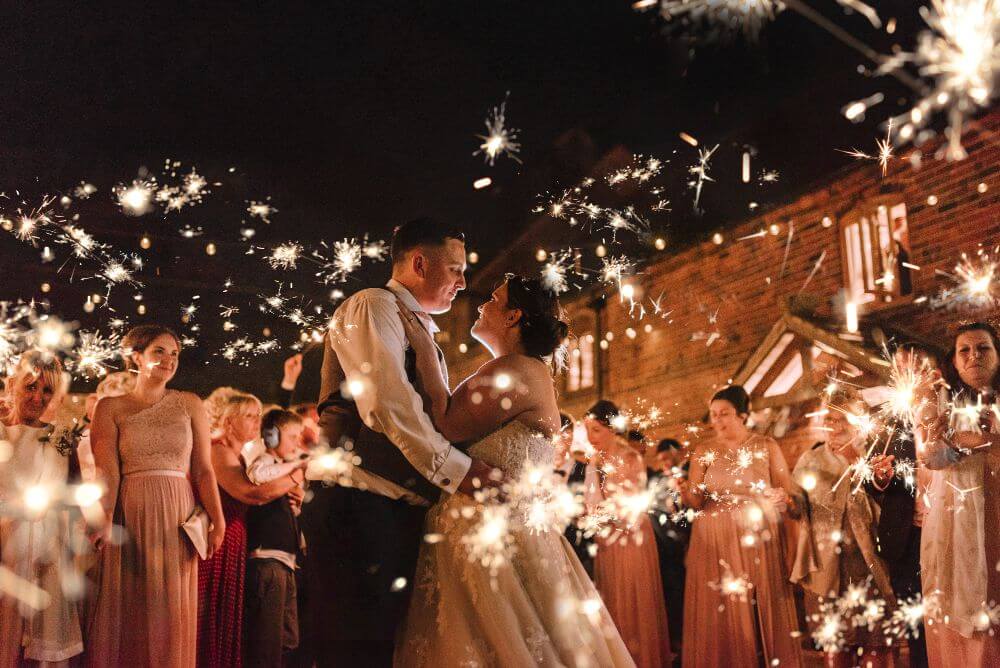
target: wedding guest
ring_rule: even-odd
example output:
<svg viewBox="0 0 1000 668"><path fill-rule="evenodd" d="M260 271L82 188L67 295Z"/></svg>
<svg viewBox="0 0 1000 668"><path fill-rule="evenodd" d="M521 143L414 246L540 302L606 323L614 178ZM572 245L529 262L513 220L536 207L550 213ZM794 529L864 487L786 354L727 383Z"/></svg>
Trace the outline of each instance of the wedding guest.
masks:
<svg viewBox="0 0 1000 668"><path fill-rule="evenodd" d="M302 360L304 356L300 353L296 353L285 360L283 364L283 373L282 378L275 393L275 402L284 408L288 408L291 404L293 393L295 389L303 368Z"/></svg>
<svg viewBox="0 0 1000 668"><path fill-rule="evenodd" d="M660 575L655 536L650 518L644 509L634 510L628 499L644 492L646 487L646 472L643 457L616 432L611 425L620 412L615 404L603 399L590 408L585 419L588 438L595 451L594 461L599 479L599 505L613 509L616 518L607 529L599 533L596 540L598 547L594 566L595 584L630 653L638 666L644 668L667 666L672 662L666 610Z"/></svg>
<svg viewBox="0 0 1000 668"><path fill-rule="evenodd" d="M873 483L866 487L880 507L878 527L878 554L886 564L894 594L899 603L921 596L920 547L923 522L927 510L926 487L931 474L918 459L913 425L907 420L895 418L890 423L891 442L886 455L872 457ZM894 367L903 377L900 382L907 383L912 375L929 383L940 380L937 352L917 343L903 343L894 351ZM917 632L909 634L906 640L909 652L909 665L915 668L927 667L926 632L921 625ZM892 387L879 386L861 392L873 407L885 405L891 398ZM933 388L919 390L923 395L934 396Z"/></svg>
<svg viewBox="0 0 1000 668"><path fill-rule="evenodd" d="M58 359L30 351L23 354L11 375L5 379L2 398L3 418L0 422L0 439L9 448L0 473L0 563L10 573L39 590L45 601L27 593L20 599L7 589L0 598L0 666L69 665L69 660L84 651L76 603L68 594L74 574L70 539L81 529L79 515L51 504L65 488L69 473L69 452L62 450L54 426L43 421L43 416L65 383ZM32 498L45 495L38 503L49 502L42 507L32 504Z"/></svg>
<svg viewBox="0 0 1000 668"><path fill-rule="evenodd" d="M656 538L662 584L665 598L672 647L676 655L682 655L684 592L686 575L685 562L690 535L690 528L686 520L675 517L676 509L666 509L653 514L653 527ZM688 464L685 460L681 444L673 438L659 441L654 459L655 468L647 468L647 474L651 485L657 480L664 480L669 488L678 489L680 483L687 478Z"/></svg>
<svg viewBox="0 0 1000 668"><path fill-rule="evenodd" d="M230 397L241 393L239 390L230 386L222 386L214 389L204 401L204 407L212 430L211 437L214 440L221 436L220 426L221 422L221 411Z"/></svg>
<svg viewBox="0 0 1000 668"><path fill-rule="evenodd" d="M567 483L572 489L584 486L589 457L582 446L590 444L576 443L575 432L576 423L571 416L560 412L561 427L556 443L556 472L565 478ZM593 579L593 541L580 526L580 518L574 518L567 526L564 533L588 575Z"/></svg>
<svg viewBox="0 0 1000 668"><path fill-rule="evenodd" d="M298 646L298 612L295 574L301 546L301 537L297 522L298 508L283 496L262 505L251 507L246 516L248 546L244 659L245 665L266 667L286 665L290 652ZM256 472L261 477L289 475L280 468L282 464L293 464L301 467L301 439L303 423L300 417L289 411L278 409L265 414L262 421L262 432L267 452L256 464Z"/></svg>
<svg viewBox="0 0 1000 668"><path fill-rule="evenodd" d="M108 487L103 503L108 516L124 528L124 541L107 526L94 540L103 553L96 611L89 623L87 662L93 666L162 666L190 668L195 665L197 630L197 553L179 527L195 510L194 486L211 523L206 542L211 555L221 546L226 528L210 458L209 425L201 400L195 395L166 388L179 366L180 340L172 330L158 325L142 325L131 330L122 340L128 368L137 374L135 389L127 394L100 400L95 411L91 436L97 469Z"/></svg>
<svg viewBox="0 0 1000 668"><path fill-rule="evenodd" d="M688 482L681 487L684 503L699 513L693 522L687 561L683 665L689 668L723 666L730 668L755 667L777 661L783 666L802 666L798 641L791 634L797 630L794 598L783 556L781 526L782 516L796 510L788 491L794 487L783 455L775 440L751 432L747 424L750 412L750 398L741 386L729 386L715 393L709 405L709 417L715 438L693 452ZM724 580L734 584L730 591L718 590Z"/></svg>
<svg viewBox="0 0 1000 668"><path fill-rule="evenodd" d="M220 405L216 429L220 436L211 442L211 461L218 483L221 506L226 518L225 538L220 548L211 558L199 564L198 581L198 666L215 668L241 665L247 541L245 518L248 506L265 504L290 494L296 502L301 501L300 483L305 479L301 470L260 485L254 485L246 476L244 454L246 444L258 440L260 434L261 404L256 397L243 393L234 393Z"/></svg>
<svg viewBox="0 0 1000 668"><path fill-rule="evenodd" d="M1000 601L1000 575L995 567L1000 561L1000 428L995 411L1000 378L999 342L996 330L989 324L978 322L958 326L954 343L945 360L944 379L951 389L949 406L942 406L931 398L917 432L924 440L922 459L932 472L927 492L928 506L921 534L922 589L927 596L934 592L934 606L939 612L926 622L929 666L959 666L963 668L1000 665L1000 641L983 609L986 602Z"/></svg>
<svg viewBox="0 0 1000 668"><path fill-rule="evenodd" d="M807 608L820 620L824 619L823 602L843 597L850 588L866 587L868 599L884 599L889 616L896 605L887 567L877 553L877 529L878 507L867 493L857 493L857 483L851 478L849 469L865 456L869 446L868 437L858 426L868 407L856 392L841 389L827 400L824 424L827 441L801 454L792 476L807 493L809 512L809 528L800 531L792 581L802 584L807 593ZM851 666L859 662L872 668L888 665L892 654L886 646L884 629L879 623L872 626L854 624L848 621L838 638L817 638L817 645L826 652L826 666ZM842 605L837 614L845 612ZM860 609L846 611L856 614Z"/></svg>

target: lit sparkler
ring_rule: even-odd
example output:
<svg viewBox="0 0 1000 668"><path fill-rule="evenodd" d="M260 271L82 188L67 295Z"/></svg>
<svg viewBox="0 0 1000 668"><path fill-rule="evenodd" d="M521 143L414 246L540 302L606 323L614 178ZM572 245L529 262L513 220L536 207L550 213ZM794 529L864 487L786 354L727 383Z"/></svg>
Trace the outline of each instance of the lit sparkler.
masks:
<svg viewBox="0 0 1000 668"><path fill-rule="evenodd" d="M756 40L764 26L770 23L785 8L779 0L659 0L659 12L665 19L686 18L692 22L709 24L713 31L708 36L709 40L718 36L726 38L737 32L741 32L747 39Z"/></svg>
<svg viewBox="0 0 1000 668"><path fill-rule="evenodd" d="M298 260L303 250L299 244L290 242L279 245L274 248L270 256L266 258L268 262L273 269L282 269L287 270L296 268Z"/></svg>
<svg viewBox="0 0 1000 668"><path fill-rule="evenodd" d="M485 120L487 135L476 135L483 142L472 155L484 154L485 161L492 167L497 156L505 154L518 163L522 162L518 156L520 149L520 143L516 142L519 130L506 126L505 111L507 100L506 98L499 107L494 107Z"/></svg>
<svg viewBox="0 0 1000 668"><path fill-rule="evenodd" d="M694 206L695 212L699 211L699 204L704 182L714 182L714 179L708 175L710 167L710 161L714 152L719 148L718 144L710 149L706 148L699 148L699 159L698 164L689 168L689 173L693 175L694 179L688 183L688 187L695 189Z"/></svg>
<svg viewBox="0 0 1000 668"><path fill-rule="evenodd" d="M87 378L100 378L107 374L109 369L108 362L121 356L120 340L117 334L113 333L107 337L102 336L99 332L80 331L79 336L79 342L72 352L68 360L67 367L75 373Z"/></svg>
<svg viewBox="0 0 1000 668"><path fill-rule="evenodd" d="M152 209L156 188L155 179L136 179L129 185L119 184L114 190L119 205L124 213L131 216L140 216L146 214Z"/></svg>

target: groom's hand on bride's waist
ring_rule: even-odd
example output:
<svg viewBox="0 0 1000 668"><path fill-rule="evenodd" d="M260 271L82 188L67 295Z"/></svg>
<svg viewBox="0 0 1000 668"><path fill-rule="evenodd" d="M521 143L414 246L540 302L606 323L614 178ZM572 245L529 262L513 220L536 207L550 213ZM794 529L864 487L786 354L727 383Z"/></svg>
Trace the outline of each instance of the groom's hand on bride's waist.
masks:
<svg viewBox="0 0 1000 668"><path fill-rule="evenodd" d="M458 487L458 491L468 496L474 496L477 491L495 489L500 501L504 500L504 487L507 481L502 471L478 459L472 459L470 467L465 477Z"/></svg>

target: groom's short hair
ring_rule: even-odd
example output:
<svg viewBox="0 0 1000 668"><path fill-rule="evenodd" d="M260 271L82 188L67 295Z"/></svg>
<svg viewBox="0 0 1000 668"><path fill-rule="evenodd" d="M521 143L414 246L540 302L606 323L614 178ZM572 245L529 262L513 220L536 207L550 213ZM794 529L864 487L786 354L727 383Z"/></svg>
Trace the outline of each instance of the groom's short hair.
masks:
<svg viewBox="0 0 1000 668"><path fill-rule="evenodd" d="M400 262L409 251L423 245L438 246L443 246L449 238L465 242L465 237L464 233L452 226L428 217L422 217L411 220L396 227L393 233L390 249L390 254L393 264Z"/></svg>

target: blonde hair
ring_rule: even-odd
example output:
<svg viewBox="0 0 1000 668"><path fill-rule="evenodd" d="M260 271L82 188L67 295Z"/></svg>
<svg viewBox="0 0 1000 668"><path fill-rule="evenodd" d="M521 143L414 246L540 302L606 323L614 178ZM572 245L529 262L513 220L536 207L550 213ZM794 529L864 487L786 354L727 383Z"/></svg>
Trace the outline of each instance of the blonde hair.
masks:
<svg viewBox="0 0 1000 668"><path fill-rule="evenodd" d="M256 397L248 393L241 392L237 392L229 396L222 404L216 426L220 434L224 433L226 420L233 416L248 405L255 405L258 409L262 408L262 402Z"/></svg>
<svg viewBox="0 0 1000 668"><path fill-rule="evenodd" d="M36 350L29 350L22 354L13 369L3 381L3 392L0 398L0 412L5 416L11 415L15 409L13 402L13 396L15 389L29 381L41 380L44 385L52 390L53 395L48 411L53 403L61 400L68 386L62 365L56 356Z"/></svg>
<svg viewBox="0 0 1000 668"><path fill-rule="evenodd" d="M212 391L208 397L202 402L207 414L213 437L218 437L217 431L221 421L221 416L222 408L229 398L242 392L232 386L221 386Z"/></svg>

